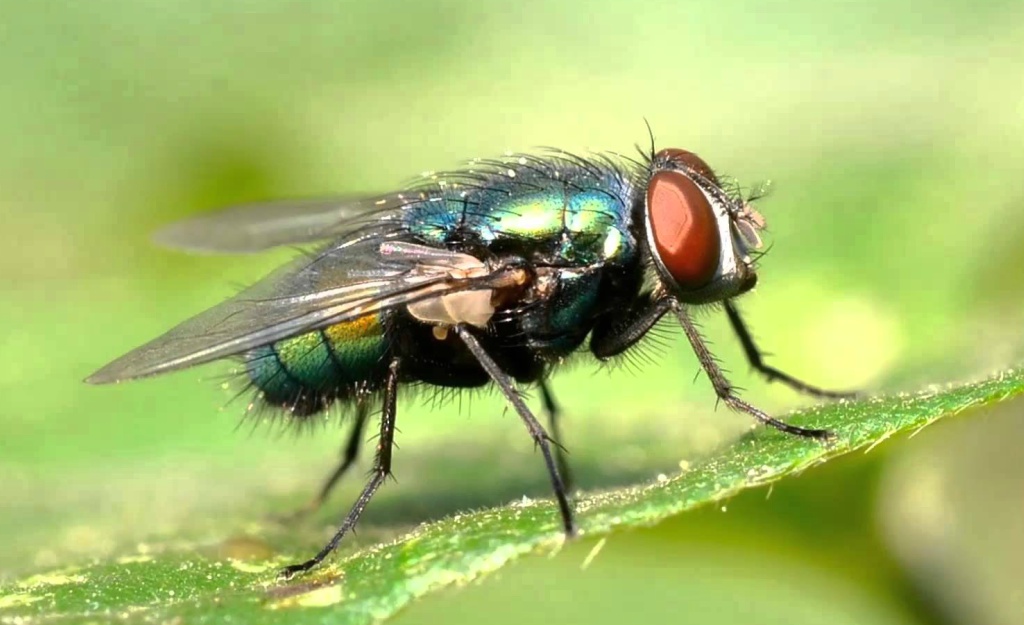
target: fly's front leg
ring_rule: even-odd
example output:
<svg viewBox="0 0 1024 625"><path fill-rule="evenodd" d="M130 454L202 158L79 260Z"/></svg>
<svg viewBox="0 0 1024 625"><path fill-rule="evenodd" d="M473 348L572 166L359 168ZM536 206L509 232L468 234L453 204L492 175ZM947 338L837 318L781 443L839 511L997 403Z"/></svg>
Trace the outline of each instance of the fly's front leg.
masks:
<svg viewBox="0 0 1024 625"><path fill-rule="evenodd" d="M732 409L744 412L750 415L760 422L784 432L799 436L825 440L832 437L832 433L826 430L801 428L797 426L790 425L771 417L762 411L741 400L735 393L732 386L725 377L705 343L699 332L690 319L684 307L679 304L672 304L677 316L684 329L686 335L704 370L710 379L718 397Z"/></svg>
<svg viewBox="0 0 1024 625"><path fill-rule="evenodd" d="M831 435L830 431L792 426L773 418L739 398L717 364L683 306L670 297L664 296L658 299L649 299L617 312L598 323L592 333L590 347L595 356L602 359L609 358L621 353L638 342L665 313L674 310L701 365L711 381L717 396L731 408L749 414L762 423L791 434L819 439L829 439Z"/></svg>
<svg viewBox="0 0 1024 625"><path fill-rule="evenodd" d="M591 334L590 350L597 358L604 360L620 354L638 342L673 306L673 301L665 296L658 299L646 299L628 308L618 310L598 321Z"/></svg>
<svg viewBox="0 0 1024 625"><path fill-rule="evenodd" d="M725 300L724 306L731 325L741 343L747 358L752 368L766 376L769 381L778 381L797 391L816 397L837 399L857 397L857 393L826 390L802 381L763 362L762 354L756 345L739 312L731 300Z"/></svg>

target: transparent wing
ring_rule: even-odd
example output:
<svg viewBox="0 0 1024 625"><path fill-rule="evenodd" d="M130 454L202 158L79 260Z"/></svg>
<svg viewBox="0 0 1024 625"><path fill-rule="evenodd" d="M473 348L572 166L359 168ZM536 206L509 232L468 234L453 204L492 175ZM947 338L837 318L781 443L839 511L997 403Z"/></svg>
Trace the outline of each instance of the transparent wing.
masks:
<svg viewBox="0 0 1024 625"><path fill-rule="evenodd" d="M154 375L188 367L239 354L257 347L371 313L437 297L444 294L472 289L486 289L491 279L501 272L488 275L482 263L466 255L404 243L390 244L385 234L377 233L337 244L316 256L300 258L276 271L234 297L182 323L161 336L110 363L85 380L90 383L101 384ZM453 271L452 267L464 267L472 265L476 271Z"/></svg>
<svg viewBox="0 0 1024 625"><path fill-rule="evenodd" d="M153 240L164 247L202 253L252 253L283 245L310 243L338 236L389 211L396 209L423 197L415 192L363 198L325 198L246 204L229 207L171 224L154 234Z"/></svg>

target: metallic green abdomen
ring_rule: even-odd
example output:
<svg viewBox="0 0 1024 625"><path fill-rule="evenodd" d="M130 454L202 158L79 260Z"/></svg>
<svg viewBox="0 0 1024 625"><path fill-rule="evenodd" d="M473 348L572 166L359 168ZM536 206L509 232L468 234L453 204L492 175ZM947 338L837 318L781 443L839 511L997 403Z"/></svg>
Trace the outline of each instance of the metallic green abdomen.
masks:
<svg viewBox="0 0 1024 625"><path fill-rule="evenodd" d="M307 415L321 410L337 399L348 397L360 389L373 389L375 381L382 379L386 369L389 344L385 335L385 324L379 315L371 315L281 341L250 352L246 362L248 376L267 403L288 408L298 415Z"/></svg>

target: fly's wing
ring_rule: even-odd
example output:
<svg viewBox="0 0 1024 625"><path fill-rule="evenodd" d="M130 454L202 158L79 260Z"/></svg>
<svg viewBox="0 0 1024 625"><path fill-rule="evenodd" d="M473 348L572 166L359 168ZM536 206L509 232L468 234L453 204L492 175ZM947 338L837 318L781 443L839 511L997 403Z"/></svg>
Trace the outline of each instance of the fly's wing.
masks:
<svg viewBox="0 0 1024 625"><path fill-rule="evenodd" d="M85 380L90 383L101 384L149 376L184 368L239 354L263 345L376 312L462 290L487 287L488 277L484 272L453 274L444 263L434 262L424 265L422 256L403 250L398 254L387 245L387 233L376 232L353 237L313 257L303 257L271 274L234 297L182 323L165 334L110 363ZM465 255L452 253L453 259L447 265L458 265Z"/></svg>
<svg viewBox="0 0 1024 625"><path fill-rule="evenodd" d="M310 243L338 236L358 226L402 207L414 201L425 199L423 194L411 192L364 198L328 198L282 201L237 205L174 223L157 232L153 240L165 247L200 253L252 253L278 246Z"/></svg>

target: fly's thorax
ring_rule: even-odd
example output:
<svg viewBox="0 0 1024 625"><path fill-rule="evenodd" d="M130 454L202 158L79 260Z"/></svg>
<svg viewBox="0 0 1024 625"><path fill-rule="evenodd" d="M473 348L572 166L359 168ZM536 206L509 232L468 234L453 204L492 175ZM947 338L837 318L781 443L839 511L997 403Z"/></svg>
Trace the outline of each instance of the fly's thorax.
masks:
<svg viewBox="0 0 1024 625"><path fill-rule="evenodd" d="M586 168L559 157L547 162L511 157L507 162L492 164L494 169L474 174L470 184L449 181L433 190L430 197L409 206L403 217L408 231L417 239L427 244L459 249L485 248L495 254L513 254L526 258L554 254L564 261L584 265L596 262L629 262L635 253L636 245L630 229L631 180L609 166L593 163Z"/></svg>
<svg viewBox="0 0 1024 625"><path fill-rule="evenodd" d="M587 263L617 258L627 250L627 230L623 224L624 204L619 197L600 190L586 189L568 191L560 188L546 191L515 195L494 203L491 212L490 226L494 236L516 241L547 243L563 260Z"/></svg>
<svg viewBox="0 0 1024 625"><path fill-rule="evenodd" d="M763 218L747 203L737 201L722 190L717 177L709 166L694 153L678 149L665 149L653 158L643 208L644 223L649 250L662 285L668 292L684 303L697 304L723 300L737 295L753 287L756 277L749 251L761 246L757 231L764 227Z"/></svg>
<svg viewBox="0 0 1024 625"><path fill-rule="evenodd" d="M560 359L572 353L582 344L593 325L599 304L602 273L598 267L575 269L543 267L536 270L536 279L524 301L525 305L517 321L517 327L527 343L535 352L547 359Z"/></svg>

